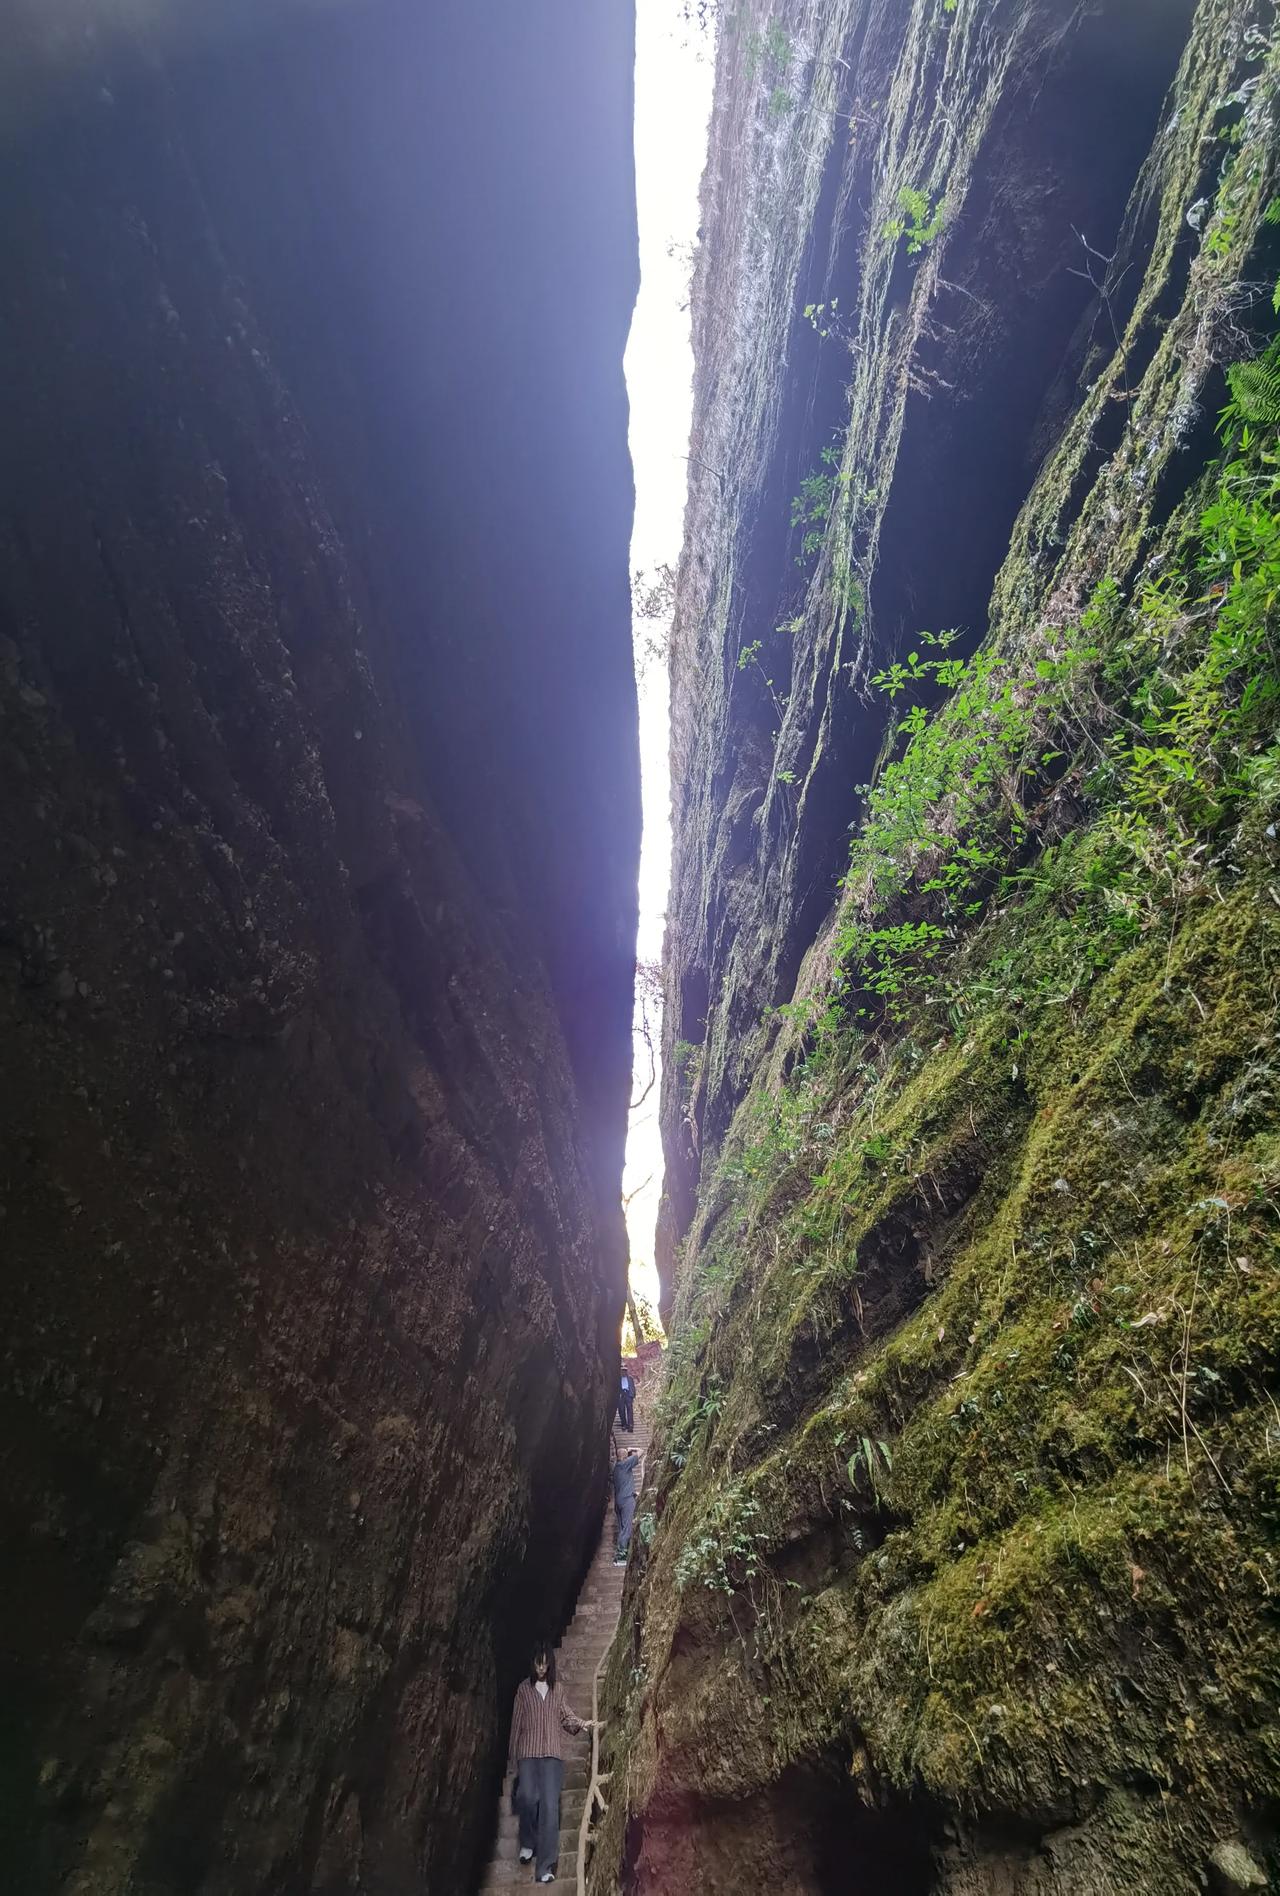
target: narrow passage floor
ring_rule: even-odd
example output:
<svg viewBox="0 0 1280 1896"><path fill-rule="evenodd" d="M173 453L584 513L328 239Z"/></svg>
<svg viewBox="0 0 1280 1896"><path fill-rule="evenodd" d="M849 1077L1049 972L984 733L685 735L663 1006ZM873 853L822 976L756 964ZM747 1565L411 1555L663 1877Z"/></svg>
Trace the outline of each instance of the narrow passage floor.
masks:
<svg viewBox="0 0 1280 1896"><path fill-rule="evenodd" d="M611 1499L607 1507L600 1542L584 1581L573 1618L556 1649L557 1676L569 1708L584 1721L592 1717L592 1685L597 1663L611 1642L618 1622L625 1569L614 1565L615 1514ZM556 1881L540 1887L561 1896L577 1890L576 1865L579 1832L590 1775L591 1743L589 1732L576 1737L565 1736L565 1770L561 1807L560 1852ZM534 1883L534 1864L519 1864L517 1819L511 1807L512 1775L504 1777L496 1842L481 1888L483 1892L508 1891L513 1885ZM635 1430L630 1436L614 1427L620 1444L647 1453L649 1431L646 1417L637 1414Z"/></svg>

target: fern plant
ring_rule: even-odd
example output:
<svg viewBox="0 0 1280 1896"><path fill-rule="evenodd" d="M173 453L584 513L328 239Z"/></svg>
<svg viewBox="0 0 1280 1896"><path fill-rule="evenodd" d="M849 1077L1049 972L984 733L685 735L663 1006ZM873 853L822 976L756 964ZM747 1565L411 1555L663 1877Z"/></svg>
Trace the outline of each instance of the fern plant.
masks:
<svg viewBox="0 0 1280 1896"><path fill-rule="evenodd" d="M1269 428L1280 425L1280 337L1276 337L1260 357L1230 365L1226 372L1231 399L1221 412L1221 432L1225 438L1233 434L1239 425Z"/></svg>
<svg viewBox="0 0 1280 1896"><path fill-rule="evenodd" d="M861 1435L858 1440L858 1444L848 1462L847 1471L850 1481L856 1486L863 1473L877 1501L883 1500L883 1486L886 1475L892 1471L893 1464L891 1451L885 1441Z"/></svg>

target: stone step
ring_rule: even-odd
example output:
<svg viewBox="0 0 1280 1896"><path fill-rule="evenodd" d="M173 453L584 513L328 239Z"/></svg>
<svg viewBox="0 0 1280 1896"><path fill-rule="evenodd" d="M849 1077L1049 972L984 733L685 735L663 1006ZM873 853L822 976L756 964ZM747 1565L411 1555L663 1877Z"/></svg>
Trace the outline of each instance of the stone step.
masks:
<svg viewBox="0 0 1280 1896"><path fill-rule="evenodd" d="M486 1869L486 1876L511 1875L514 1871L517 1876L527 1873L531 1866L520 1864L518 1856L518 1838L513 1836L504 1840L499 1849L495 1850ZM579 1825L562 1825L561 1836L561 1850L562 1858L567 1850L576 1855Z"/></svg>
<svg viewBox="0 0 1280 1896"><path fill-rule="evenodd" d="M518 1832L514 1827L509 1834L501 1835L490 1859L491 1867L496 1868L499 1864L518 1861ZM562 1854L567 1839L572 1839L575 1849L581 1818L580 1809L571 1821L562 1811L561 1828Z"/></svg>
<svg viewBox="0 0 1280 1896"><path fill-rule="evenodd" d="M514 1874L504 1875L492 1871L481 1886L482 1892L509 1890L514 1884L534 1886L533 1864L515 1864L513 1868ZM576 1873L576 1842L573 1858L568 1861L562 1853L556 1879L551 1883L539 1886L546 1892L559 1892L564 1896L577 1890ZM569 1875L562 1874L567 1867L573 1869L574 1873Z"/></svg>
<svg viewBox="0 0 1280 1896"><path fill-rule="evenodd" d="M533 1883L535 1863L520 1863L516 1857L511 1858L492 1862L487 1866L482 1888L509 1887L515 1883ZM562 1827L557 1874L564 1882L564 1886L576 1888L577 1831L568 1835ZM559 1887L555 1884L544 1887Z"/></svg>

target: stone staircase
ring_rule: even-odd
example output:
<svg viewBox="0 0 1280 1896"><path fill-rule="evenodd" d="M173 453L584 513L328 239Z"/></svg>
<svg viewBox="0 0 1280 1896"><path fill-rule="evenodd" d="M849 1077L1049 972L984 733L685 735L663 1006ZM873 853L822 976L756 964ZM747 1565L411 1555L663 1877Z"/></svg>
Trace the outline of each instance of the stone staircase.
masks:
<svg viewBox="0 0 1280 1896"><path fill-rule="evenodd" d="M597 1663L610 1644L618 1622L624 1569L613 1565L614 1511L610 1496L599 1543L576 1604L574 1615L556 1650L558 1680L570 1709L584 1720L592 1717L592 1685ZM565 1771L561 1807L560 1852L556 1881L539 1887L560 1896L577 1891L576 1865L579 1830L590 1777L591 1741L589 1732L575 1737L565 1735ZM504 1777L495 1846L481 1885L481 1892L509 1892L514 1885L534 1885L534 1864L519 1864L517 1820L511 1808L512 1776ZM637 1413L634 1434L617 1433L625 1447L637 1447L647 1453L649 1431L646 1417Z"/></svg>

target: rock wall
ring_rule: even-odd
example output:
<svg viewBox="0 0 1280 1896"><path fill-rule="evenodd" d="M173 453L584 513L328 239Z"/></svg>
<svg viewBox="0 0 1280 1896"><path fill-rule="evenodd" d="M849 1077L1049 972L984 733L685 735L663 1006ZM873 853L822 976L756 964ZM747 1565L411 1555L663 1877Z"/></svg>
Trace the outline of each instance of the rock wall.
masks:
<svg viewBox="0 0 1280 1896"><path fill-rule="evenodd" d="M638 807L627 566L631 497L620 361L636 278L630 145L631 13L625 4L421 8L396 0L319 7L280 0L268 8L8 6L5 11L0 546L0 1134L3 1720L0 1791L6 1885L87 1896L465 1889L484 1845L506 1704L530 1637L560 1623L598 1526L626 1256L618 1194L628 1089Z"/></svg>
<svg viewBox="0 0 1280 1896"><path fill-rule="evenodd" d="M1030 0L779 0L722 12L695 307L695 434L672 651L675 874L666 960L664 1275L674 1334L648 1510L609 1686L613 1794L593 1873L595 1890L935 1891L1033 1896L1263 1887L1280 1872L1274 1804L1277 1242L1277 554L1277 51L1274 12L1228 1L1075 7Z"/></svg>

